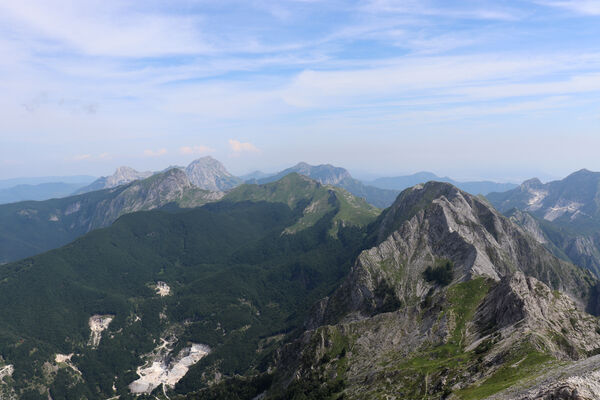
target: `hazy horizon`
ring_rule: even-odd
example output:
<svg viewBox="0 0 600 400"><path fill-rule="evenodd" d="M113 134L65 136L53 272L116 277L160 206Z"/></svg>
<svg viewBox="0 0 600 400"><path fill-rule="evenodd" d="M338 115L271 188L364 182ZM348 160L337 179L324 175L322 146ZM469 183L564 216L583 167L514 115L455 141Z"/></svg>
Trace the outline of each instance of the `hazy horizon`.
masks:
<svg viewBox="0 0 600 400"><path fill-rule="evenodd" d="M366 182L381 178L408 176L420 173L432 173L441 178L451 178L458 181L485 181L487 180L500 183L512 183L519 184L528 179L537 178L544 182L548 182L554 180L559 180L576 171L572 171L564 176L554 176L539 172L522 178L504 179L500 176L496 177L482 177L477 175L465 176L451 176L445 173L429 170L421 170L393 172L387 174L358 169L350 169L346 168L342 165L333 165L334 167L345 168L353 177ZM184 168L197 157L185 163L176 163L149 169L144 169L136 168L130 165L117 165L111 170L101 174L93 175L74 175L70 174L61 176L43 175L18 176L6 178L0 178L0 181L8 181L22 179L51 178L52 177L57 179L69 177L74 178L78 177L95 178L112 175L118 167L131 167L141 172L146 171L155 172L159 172L171 167L180 167ZM249 174L257 172L268 174L275 174L305 161L301 160L290 164L283 165L278 168L267 170L261 170L254 168L244 169L240 172L230 171L226 165L222 163L229 172L236 176L242 177ZM328 164L329 165L333 164L325 162L321 163L309 164L313 166ZM45 182L51 182L46 179Z"/></svg>
<svg viewBox="0 0 600 400"><path fill-rule="evenodd" d="M273 172L303 161L313 164L328 163L348 169L356 177L405 175L424 170L459 180L521 181L536 176L545 181L563 177L582 168L600 171L600 40L600 3L596 0L465 1L449 6L447 2L378 0L356 1L289 0L277 2L202 1L142 2L124 1L46 2L38 0L25 3L7 2L0 5L0 71L2 75L0 101L0 179L55 175L109 175L117 166L127 165L139 170L158 170L208 155L220 160L236 176L255 170Z"/></svg>

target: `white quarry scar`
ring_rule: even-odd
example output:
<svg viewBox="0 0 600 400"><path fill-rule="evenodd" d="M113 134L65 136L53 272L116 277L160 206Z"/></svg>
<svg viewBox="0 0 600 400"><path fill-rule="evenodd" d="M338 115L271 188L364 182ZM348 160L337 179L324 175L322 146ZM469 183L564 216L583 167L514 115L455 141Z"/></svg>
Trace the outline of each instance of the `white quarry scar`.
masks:
<svg viewBox="0 0 600 400"><path fill-rule="evenodd" d="M88 343L89 346L96 347L99 345L103 331L107 329L109 325L112 321L114 317L113 315L100 315L96 314L89 318L89 326L91 331L90 336Z"/></svg>
<svg viewBox="0 0 600 400"><path fill-rule="evenodd" d="M163 338L163 343L155 350L155 354L145 365L138 367L136 371L140 378L131 383L129 387L132 393L150 393L157 387L162 384L172 388L187 372L191 366L210 353L210 348L202 344L193 344L189 347L185 348L174 358L170 359L170 351L167 347L168 343Z"/></svg>

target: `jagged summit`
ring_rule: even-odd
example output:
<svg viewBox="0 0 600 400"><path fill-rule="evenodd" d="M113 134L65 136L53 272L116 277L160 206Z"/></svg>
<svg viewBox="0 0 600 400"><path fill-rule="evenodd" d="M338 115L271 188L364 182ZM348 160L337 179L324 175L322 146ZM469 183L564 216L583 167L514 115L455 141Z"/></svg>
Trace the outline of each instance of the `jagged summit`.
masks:
<svg viewBox="0 0 600 400"><path fill-rule="evenodd" d="M233 189L223 199L227 201L261 201L283 203L294 209L302 211L302 217L291 226L286 228L285 233L294 233L312 226L329 213L334 213L333 221L334 225L330 232L335 234L340 226L365 226L376 218L380 211L363 200L354 196L345 190L337 187L326 185L299 173L293 172L276 181L264 184L245 184Z"/></svg>
<svg viewBox="0 0 600 400"><path fill-rule="evenodd" d="M89 185L78 190L75 194L87 193L88 192L105 189L112 188L138 180L150 177L153 173L149 171L141 172L127 166L119 166L112 175L100 178L93 182Z"/></svg>
<svg viewBox="0 0 600 400"><path fill-rule="evenodd" d="M587 272L556 258L530 236L484 201L446 183L429 182L403 191L392 205L371 226L372 247L362 251L348 275L336 290L317 305L305 325L306 330L303 336L280 351L275 386L291 397L308 382L315 387L329 387L340 392L348 399L383 398L482 399L541 371L542 365L550 360L577 360L592 354L600 345L600 327L597 319L585 312L595 310L597 281Z"/></svg>
<svg viewBox="0 0 600 400"><path fill-rule="evenodd" d="M499 211L509 214L514 209L531 214L536 221L527 217L527 224L523 226L528 230L543 231L547 245L555 254L580 266L590 269L600 277L600 202L600 173L582 169L571 174L563 179L542 184L539 180L528 180L516 189L501 193L492 193L486 196ZM534 227L532 221L539 226Z"/></svg>
<svg viewBox="0 0 600 400"><path fill-rule="evenodd" d="M537 178L532 178L523 182L521 186L525 188L535 188L543 185L543 183Z"/></svg>
<svg viewBox="0 0 600 400"><path fill-rule="evenodd" d="M193 184L205 190L218 191L223 191L228 190L240 184L241 180L229 173L219 161L210 156L206 156L193 161L185 168L185 172Z"/></svg>
<svg viewBox="0 0 600 400"><path fill-rule="evenodd" d="M344 316L351 319L379 312L391 298L405 304L413 302L427 292L432 285L424 284L422 276L426 268L444 260L451 260L453 265L453 282L461 282L479 276L497 281L507 275L520 271L570 295L584 308L590 304L589 291L592 280L591 275L572 265L556 258L534 239L488 204L476 197L464 192L450 184L441 182L429 182L403 191L391 207L385 210L372 226L373 247L360 255L354 268L341 287L323 308L323 322L333 322ZM375 289L382 285L394 289L383 296Z"/></svg>
<svg viewBox="0 0 600 400"><path fill-rule="evenodd" d="M326 185L333 185L344 189L356 196L364 199L375 207L384 208L389 206L397 196L399 191L382 189L364 184L358 180L353 178L346 169L327 164L313 166L304 162L300 162L294 166L278 173L261 179L253 180L248 183L255 183L262 184L276 181L291 173L297 173L308 177Z"/></svg>
<svg viewBox="0 0 600 400"><path fill-rule="evenodd" d="M305 162L301 162L279 173L278 175L284 176L290 173L295 172L299 174L307 176L323 184L337 185L346 179L352 179L351 175L346 169L328 164L324 164L313 166Z"/></svg>

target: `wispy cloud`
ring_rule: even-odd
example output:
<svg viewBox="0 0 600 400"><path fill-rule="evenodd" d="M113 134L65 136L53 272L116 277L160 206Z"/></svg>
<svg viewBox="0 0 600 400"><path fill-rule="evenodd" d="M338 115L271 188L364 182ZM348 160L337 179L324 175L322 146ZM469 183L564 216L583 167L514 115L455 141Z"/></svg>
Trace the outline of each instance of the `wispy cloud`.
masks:
<svg viewBox="0 0 600 400"><path fill-rule="evenodd" d="M111 154L107 152L105 152L95 155L87 153L85 154L79 154L72 157L71 160L76 161L82 161L86 160L90 161L95 160L108 160L112 158Z"/></svg>
<svg viewBox="0 0 600 400"><path fill-rule="evenodd" d="M167 149L163 148L160 149L156 150L154 150L148 149L144 150L143 154L148 157L159 157L167 154L168 153Z"/></svg>
<svg viewBox="0 0 600 400"><path fill-rule="evenodd" d="M187 1L153 2L89 0L85 2L32 0L0 3L0 121L0 158L38 159L41 166L56 158L70 165L77 153L82 167L112 158L95 153L119 147L120 154L111 156L127 164L126 156L138 155L148 167L167 162L177 163L182 155L221 154L220 138L232 138L224 152L235 155L259 153L279 155L293 143L307 143L304 157L315 152L309 141L320 141L323 162L329 153L337 153L341 132L349 143L370 141L377 132L403 132L387 136L383 142L372 141L372 146L402 145L404 135L422 135L431 121L449 122L446 129L466 130L475 118L494 115L495 125L512 132L509 120L518 115L533 132L546 132L558 126L544 111L575 121L600 102L600 54L598 48L600 0L465 1L460 3L437 0L298 1ZM232 158L232 168L248 159ZM596 129L582 123L577 129ZM171 148L168 143L189 144Z"/></svg>
<svg viewBox="0 0 600 400"><path fill-rule="evenodd" d="M461 3L438 3L426 0L371 0L362 8L366 11L377 13L396 13L410 15L433 16L449 18L485 20L505 20L510 21L519 19L520 13L515 9L511 9L498 7L495 3L485 3L479 7L474 7L469 4L461 7Z"/></svg>
<svg viewBox="0 0 600 400"><path fill-rule="evenodd" d="M260 151L256 146L251 143L247 142L241 142L237 140L233 139L229 139L228 142L230 147L234 154L235 155L239 155L243 153L249 152L252 153L256 153Z"/></svg>
<svg viewBox="0 0 600 400"><path fill-rule="evenodd" d="M600 16L600 0L573 0L551 1L537 1L537 3L546 6L559 8L570 11L574 13L585 15L596 16Z"/></svg>
<svg viewBox="0 0 600 400"><path fill-rule="evenodd" d="M186 155L197 155L209 153L213 152L216 150L208 146L201 145L197 146L184 146L179 149L181 154Z"/></svg>
<svg viewBox="0 0 600 400"><path fill-rule="evenodd" d="M79 161L91 159L92 157L92 155L90 154L81 154L73 156L73 160L75 161Z"/></svg>

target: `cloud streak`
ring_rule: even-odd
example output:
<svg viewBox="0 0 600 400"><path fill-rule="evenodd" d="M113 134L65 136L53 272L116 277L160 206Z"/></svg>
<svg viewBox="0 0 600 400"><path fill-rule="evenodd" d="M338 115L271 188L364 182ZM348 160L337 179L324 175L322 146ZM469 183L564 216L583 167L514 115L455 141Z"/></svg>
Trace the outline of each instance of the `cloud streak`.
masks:
<svg viewBox="0 0 600 400"><path fill-rule="evenodd" d="M234 154L235 155L239 155L243 153L257 153L261 151L256 147L256 146L251 143L247 142L241 142L237 140L233 139L229 139L228 142L230 147Z"/></svg>
<svg viewBox="0 0 600 400"><path fill-rule="evenodd" d="M156 150L147 149L143 151L144 156L149 157L160 157L165 155L168 153L167 149L163 148Z"/></svg>
<svg viewBox="0 0 600 400"><path fill-rule="evenodd" d="M215 151L216 150L208 146L199 145L197 146L183 146L179 149L181 154L186 155L198 155L210 153Z"/></svg>

